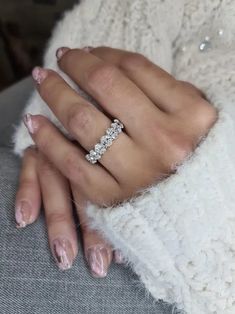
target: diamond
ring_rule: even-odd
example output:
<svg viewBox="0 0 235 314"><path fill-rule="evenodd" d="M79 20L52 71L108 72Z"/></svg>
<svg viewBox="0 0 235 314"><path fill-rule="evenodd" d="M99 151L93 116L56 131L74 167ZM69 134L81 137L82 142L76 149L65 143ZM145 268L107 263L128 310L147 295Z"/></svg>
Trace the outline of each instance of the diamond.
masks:
<svg viewBox="0 0 235 314"><path fill-rule="evenodd" d="M113 131L114 131L113 128L108 128L106 131L107 136L108 135L112 135Z"/></svg>
<svg viewBox="0 0 235 314"><path fill-rule="evenodd" d="M114 123L118 124L119 127L124 128L124 126L118 119L114 119Z"/></svg>
<svg viewBox="0 0 235 314"><path fill-rule="evenodd" d="M102 154L106 151L105 147L101 144L96 144L95 146L95 150L98 154Z"/></svg>
<svg viewBox="0 0 235 314"><path fill-rule="evenodd" d="M113 141L111 137L109 137L106 142L106 144L107 146L111 146Z"/></svg>
<svg viewBox="0 0 235 314"><path fill-rule="evenodd" d="M111 123L111 127L114 128L118 127L117 126L117 123Z"/></svg>
<svg viewBox="0 0 235 314"><path fill-rule="evenodd" d="M93 157L92 157L88 154L87 153L86 158L90 163L94 164L98 161Z"/></svg>
<svg viewBox="0 0 235 314"><path fill-rule="evenodd" d="M116 139L119 133L115 130L111 136L112 139Z"/></svg>
<svg viewBox="0 0 235 314"><path fill-rule="evenodd" d="M93 150L90 151L90 156L96 158L97 158L99 154L95 151Z"/></svg>
<svg viewBox="0 0 235 314"><path fill-rule="evenodd" d="M102 135L100 142L102 143L100 144L105 144L107 140L108 136L104 135L103 137Z"/></svg>

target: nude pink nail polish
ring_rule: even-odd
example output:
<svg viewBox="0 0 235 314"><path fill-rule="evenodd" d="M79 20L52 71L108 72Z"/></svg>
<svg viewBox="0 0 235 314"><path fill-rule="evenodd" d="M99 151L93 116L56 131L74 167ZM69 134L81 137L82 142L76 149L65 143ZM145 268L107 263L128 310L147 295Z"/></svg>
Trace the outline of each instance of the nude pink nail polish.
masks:
<svg viewBox="0 0 235 314"><path fill-rule="evenodd" d="M52 245L53 247L53 255L57 264L58 267L62 270L66 270L71 268L74 258L74 253L72 247L72 246L69 240L62 238L58 238L54 240Z"/></svg>
<svg viewBox="0 0 235 314"><path fill-rule="evenodd" d="M32 76L35 82L39 85L44 81L48 74L47 70L44 69L40 67L35 67L32 71Z"/></svg>
<svg viewBox="0 0 235 314"><path fill-rule="evenodd" d="M70 48L66 47L61 47L59 48L58 48L56 52L56 56L58 60L59 61L63 56L66 52L70 50Z"/></svg>
<svg viewBox="0 0 235 314"><path fill-rule="evenodd" d="M82 48L82 50L89 53L90 52L95 48L91 46L84 46L86 47Z"/></svg>
<svg viewBox="0 0 235 314"><path fill-rule="evenodd" d="M26 114L23 119L24 123L27 128L29 132L29 133L34 134L37 130L38 126L37 124L33 119L31 114Z"/></svg>
<svg viewBox="0 0 235 314"><path fill-rule="evenodd" d="M107 249L104 247L96 246L98 247L93 247L88 249L87 254L87 259L93 275L96 277L102 278L106 277L108 270L110 258L110 255Z"/></svg>
<svg viewBox="0 0 235 314"><path fill-rule="evenodd" d="M26 225L30 223L31 213L31 207L29 203L25 201L21 201L20 203L16 205L15 212L15 219L17 223L17 228L22 228L26 227Z"/></svg>

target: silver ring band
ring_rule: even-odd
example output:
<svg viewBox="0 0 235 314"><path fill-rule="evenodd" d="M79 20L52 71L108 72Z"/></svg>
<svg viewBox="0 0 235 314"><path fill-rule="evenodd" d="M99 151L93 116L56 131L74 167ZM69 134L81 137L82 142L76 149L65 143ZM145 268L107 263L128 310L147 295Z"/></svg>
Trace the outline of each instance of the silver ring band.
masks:
<svg viewBox="0 0 235 314"><path fill-rule="evenodd" d="M102 156L112 144L113 142L118 136L121 133L124 126L118 119L114 119L112 123L111 122L111 127L106 130L106 134L105 135L101 137L100 142L96 144L92 150L85 156L88 161L93 164L95 164Z"/></svg>

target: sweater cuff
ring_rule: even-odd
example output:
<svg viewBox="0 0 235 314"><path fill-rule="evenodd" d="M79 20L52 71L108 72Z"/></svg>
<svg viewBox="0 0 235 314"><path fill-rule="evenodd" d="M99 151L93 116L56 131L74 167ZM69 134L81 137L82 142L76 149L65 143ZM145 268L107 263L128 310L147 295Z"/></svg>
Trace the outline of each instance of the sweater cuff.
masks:
<svg viewBox="0 0 235 314"><path fill-rule="evenodd" d="M218 114L218 120L191 156L180 165L174 175L147 189L139 196L121 204L116 207L100 208L93 204L88 204L87 210L91 227L98 230L111 242L114 247L120 249L135 271L141 278L146 287L156 299L163 299L168 302L177 304L179 308L183 308L188 313L230 313L228 309L235 311L232 304L235 297L235 275L234 270L235 266L235 209L235 128L233 119L221 109Z"/></svg>

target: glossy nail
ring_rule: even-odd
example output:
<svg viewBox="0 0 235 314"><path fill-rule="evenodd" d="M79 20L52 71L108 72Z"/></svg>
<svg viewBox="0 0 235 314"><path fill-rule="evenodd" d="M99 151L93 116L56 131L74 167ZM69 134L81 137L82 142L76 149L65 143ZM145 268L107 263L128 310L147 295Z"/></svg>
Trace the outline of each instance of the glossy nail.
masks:
<svg viewBox="0 0 235 314"><path fill-rule="evenodd" d="M121 264L125 263L125 259L121 251L117 249L116 251L115 249L114 255L114 259L115 263L120 264Z"/></svg>
<svg viewBox="0 0 235 314"><path fill-rule="evenodd" d="M70 50L70 48L66 47L61 47L57 49L56 54L57 59L60 60L66 52Z"/></svg>
<svg viewBox="0 0 235 314"><path fill-rule="evenodd" d="M24 123L27 128L29 132L29 133L33 134L37 131L38 127L37 123L34 120L31 114L26 114L23 119Z"/></svg>
<svg viewBox="0 0 235 314"><path fill-rule="evenodd" d="M58 238L60 239L55 239L53 242L53 255L57 264L58 267L62 270L66 270L71 268L74 258L74 253L70 241L66 239Z"/></svg>
<svg viewBox="0 0 235 314"><path fill-rule="evenodd" d="M19 228L23 228L30 223L31 213L31 208L30 204L26 201L21 201L16 205L15 212L15 219L17 224L16 227Z"/></svg>
<svg viewBox="0 0 235 314"><path fill-rule="evenodd" d="M91 46L87 46L83 48L82 49L82 50L89 53L90 52L95 48Z"/></svg>
<svg viewBox="0 0 235 314"><path fill-rule="evenodd" d="M32 71L32 76L35 82L39 85L43 82L48 75L48 74L47 70L44 69L40 67L35 67Z"/></svg>
<svg viewBox="0 0 235 314"><path fill-rule="evenodd" d="M106 247L100 246L94 246L96 247L89 248L87 252L87 257L89 265L94 276L95 277L103 278L106 277L107 274L110 261L110 254Z"/></svg>

